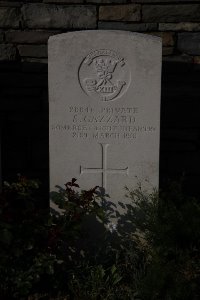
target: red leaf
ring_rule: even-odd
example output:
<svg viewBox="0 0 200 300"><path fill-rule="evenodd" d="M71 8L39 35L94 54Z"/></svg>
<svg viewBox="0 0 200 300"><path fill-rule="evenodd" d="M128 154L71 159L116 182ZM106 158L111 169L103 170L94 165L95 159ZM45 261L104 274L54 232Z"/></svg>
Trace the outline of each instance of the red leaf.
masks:
<svg viewBox="0 0 200 300"><path fill-rule="evenodd" d="M73 184L73 186L78 187L80 186L77 184Z"/></svg>
<svg viewBox="0 0 200 300"><path fill-rule="evenodd" d="M72 178L72 184L73 184L78 180L76 178Z"/></svg>

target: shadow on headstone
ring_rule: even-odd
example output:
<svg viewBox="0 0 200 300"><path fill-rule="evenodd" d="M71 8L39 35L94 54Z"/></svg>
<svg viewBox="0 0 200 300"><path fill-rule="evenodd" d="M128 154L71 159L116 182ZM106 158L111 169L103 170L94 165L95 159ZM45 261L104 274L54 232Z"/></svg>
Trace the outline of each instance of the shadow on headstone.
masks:
<svg viewBox="0 0 200 300"><path fill-rule="evenodd" d="M137 227L136 226L137 222L142 222L144 217L142 211L135 206L132 200L125 204L121 201L117 205L109 199L109 195L105 193L105 189L101 188L97 188L95 193L98 198L96 200L104 212L103 218L99 218L95 212L85 214L81 220L77 220L77 225L80 226L79 238L74 243L76 250L86 252L90 255L95 258L97 254L97 252L105 254L104 260L110 248L117 250L122 249L128 245L135 243L134 239ZM73 199L69 200L65 189L56 185L57 191L50 192L51 206L51 214L58 219L62 217L64 222L70 222L70 205L70 201L74 201L75 205L77 200L81 197L78 191L73 194ZM72 221L72 228L69 227L69 231L73 229L74 224ZM129 240L132 235L133 239ZM121 207L121 211L119 211L119 207Z"/></svg>

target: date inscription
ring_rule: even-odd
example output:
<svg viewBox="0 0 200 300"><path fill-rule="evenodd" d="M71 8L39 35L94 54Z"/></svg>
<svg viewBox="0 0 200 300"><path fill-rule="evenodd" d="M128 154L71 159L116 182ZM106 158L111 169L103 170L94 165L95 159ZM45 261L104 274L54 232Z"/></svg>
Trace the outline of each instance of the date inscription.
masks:
<svg viewBox="0 0 200 300"><path fill-rule="evenodd" d="M74 139L80 139L84 140L88 139L99 140L132 140L136 139L139 135L144 134L154 133L156 130L156 128L150 124L146 125L142 124L139 120L140 111L138 107L102 107L100 108L84 106L70 106L66 108L67 112L68 119L65 123L57 122L51 126L52 131L64 132Z"/></svg>

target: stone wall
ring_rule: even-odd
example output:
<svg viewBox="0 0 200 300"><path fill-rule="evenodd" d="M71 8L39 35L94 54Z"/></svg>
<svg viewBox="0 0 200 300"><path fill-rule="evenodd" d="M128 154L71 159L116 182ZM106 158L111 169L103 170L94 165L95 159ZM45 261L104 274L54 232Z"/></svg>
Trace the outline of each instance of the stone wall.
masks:
<svg viewBox="0 0 200 300"><path fill-rule="evenodd" d="M10 178L18 172L26 174L32 177L38 177L48 185L48 96L47 73L47 40L51 35L74 30L97 29L109 29L126 30L162 36L163 44L162 110L161 129L161 171L162 177L180 176L185 171L191 189L195 189L200 178L200 171L198 167L200 163L200 124L199 120L200 106L199 96L200 92L200 0L73 0L49 0L39 1L35 0L17 1L0 1L0 110L2 138L3 174L4 179Z"/></svg>
<svg viewBox="0 0 200 300"><path fill-rule="evenodd" d="M31 0L16 2L12 0L8 2L4 1L0 1L0 60L6 60L13 61L17 60L26 61L39 61L44 62L47 57L47 41L49 36L55 34L71 30L94 29L111 29L126 30L146 33L160 36L163 40L163 55L165 60L177 59L197 63L200 61L200 0L184 0L180 1L172 0L88 0L45 0L43 1Z"/></svg>

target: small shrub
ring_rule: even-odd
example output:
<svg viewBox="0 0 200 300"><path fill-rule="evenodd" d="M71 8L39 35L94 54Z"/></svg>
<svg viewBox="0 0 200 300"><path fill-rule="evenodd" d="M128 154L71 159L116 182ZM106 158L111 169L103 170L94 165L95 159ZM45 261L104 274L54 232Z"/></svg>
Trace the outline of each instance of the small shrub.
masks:
<svg viewBox="0 0 200 300"><path fill-rule="evenodd" d="M143 244L149 257L147 261L146 272L140 283L140 294L142 299L147 300L166 300L170 299L175 300L184 300L199 299L200 295L199 282L200 284L200 201L192 197L186 196L183 192L181 183L171 183L165 191L161 191L159 195L155 193L151 194L146 193L139 188L133 191L129 191L129 196L133 199L132 213L137 231L142 238Z"/></svg>
<svg viewBox="0 0 200 300"><path fill-rule="evenodd" d="M50 195L52 200L62 211L61 215L55 211L50 214L48 210L39 209L39 186L38 182L19 176L17 181L10 184L6 182L0 198L0 299L7 300L17 299L40 300L54 299L77 300L196 300L200 298L199 284L200 280L200 207L199 200L184 195L180 184L171 184L165 191L148 193L142 190L140 186L134 190L127 190L127 195L131 200L130 204L118 203L125 209L125 213L120 215L113 205L102 196L98 187L86 191L81 189L74 178L65 184L65 188L60 187ZM115 215L117 222L112 224L111 217Z"/></svg>

